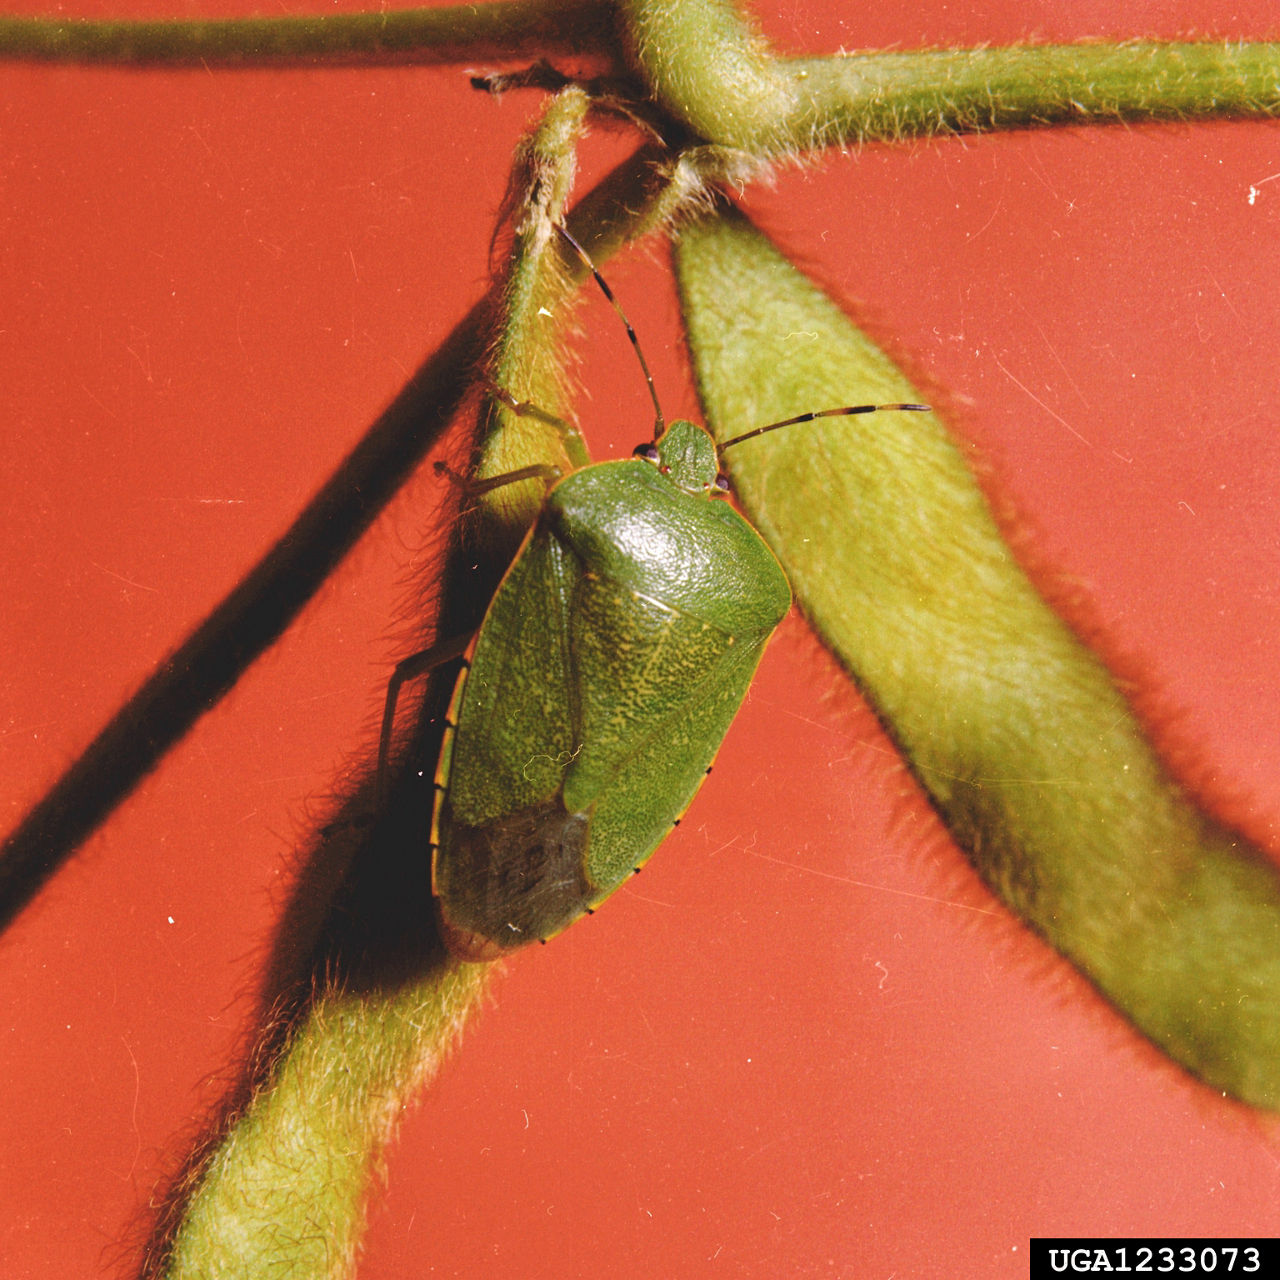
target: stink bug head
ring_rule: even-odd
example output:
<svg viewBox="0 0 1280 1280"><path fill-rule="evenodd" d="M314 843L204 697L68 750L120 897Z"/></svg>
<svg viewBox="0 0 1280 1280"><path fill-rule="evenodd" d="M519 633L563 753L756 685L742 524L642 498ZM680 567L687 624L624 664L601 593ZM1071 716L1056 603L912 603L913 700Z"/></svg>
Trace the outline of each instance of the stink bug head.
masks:
<svg viewBox="0 0 1280 1280"><path fill-rule="evenodd" d="M703 428L687 420L677 419L670 424L655 443L640 446L636 451L637 455L649 458L669 480L683 490L694 494L718 488L719 468L718 451L709 433Z"/></svg>

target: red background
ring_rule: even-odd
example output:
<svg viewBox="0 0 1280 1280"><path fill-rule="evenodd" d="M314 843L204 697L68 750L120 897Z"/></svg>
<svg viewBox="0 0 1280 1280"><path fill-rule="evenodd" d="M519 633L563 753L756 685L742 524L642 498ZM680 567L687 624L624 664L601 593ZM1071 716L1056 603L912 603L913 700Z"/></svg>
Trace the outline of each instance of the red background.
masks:
<svg viewBox="0 0 1280 1280"><path fill-rule="evenodd" d="M1280 1138L1273 1123L1215 1097L1167 1065L977 887L832 664L795 617L784 624L708 784L679 833L606 911L508 967L444 1073L407 1120L374 1211L361 1280L403 1276L1022 1276L1031 1234L1269 1234L1280 1230ZM485 286L491 224L533 96L475 94L460 69L141 73L4 66L0 126L0 392L5 460L0 472L0 770L3 826L11 827L156 663L241 576ZM1077 129L867 149L747 193L751 211L954 403L959 428L984 446L1047 562L1085 581L1113 644L1140 656L1207 778L1242 797L1232 812L1280 850L1280 627L1276 354L1280 351L1280 129L1268 123ZM225 1080L253 1012L257 977L306 827L345 757L368 750L434 501L427 477L411 486L290 632L163 764L0 942L0 1273L18 1280L116 1271L150 1193ZM881 4L863 16L842 0L761 5L770 36L793 50L1197 34L1278 36L1271 2L1097 3ZM600 457L645 432L645 392L610 313L590 304L580 416ZM645 342L669 415L694 412L663 251L612 262L608 274ZM630 142L598 133L584 150L583 190ZM121 4L78 2L76 13L122 15ZM210 0L182 12L236 11Z"/></svg>

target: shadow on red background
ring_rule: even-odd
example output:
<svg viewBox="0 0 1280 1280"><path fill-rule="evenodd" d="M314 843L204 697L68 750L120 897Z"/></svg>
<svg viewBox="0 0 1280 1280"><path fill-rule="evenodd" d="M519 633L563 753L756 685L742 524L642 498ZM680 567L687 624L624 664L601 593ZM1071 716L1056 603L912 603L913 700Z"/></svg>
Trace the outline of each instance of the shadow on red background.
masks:
<svg viewBox="0 0 1280 1280"><path fill-rule="evenodd" d="M362 1276L1020 1276L1029 1235L1274 1233L1280 1151L1268 1125L1170 1069L980 890L834 666L793 618L771 648L751 697L681 831L611 906L546 949L513 960L449 1067L407 1120L373 1218ZM533 97L476 95L460 69L165 73L3 68L4 309L0 347L7 456L0 476L3 825L15 823L137 683L251 565L414 369L487 286L489 231ZM1115 645L1141 656L1206 777L1265 838L1280 811L1277 380L1280 129L1222 123L951 139L840 157L747 195L748 209L950 400L1027 521L1039 556L1086 584ZM292 852L347 756L368 749L387 673L431 536L435 481L416 479L298 623L85 848L0 944L0 1272L35 1279L91 1274L117 1265L154 1189L224 1085L253 1015L256 976L297 860ZM1117 20L1111 6L1002 4L957 16L945 5L882 6L872 21L818 0L761 14L776 41L806 49L1141 35L1274 36L1270 5L1152 4ZM626 451L647 428L645 393L611 314L594 300L586 311L581 419L599 457ZM613 262L608 274L646 344L668 415L694 412L661 249ZM600 133L584 151L583 190L628 144Z"/></svg>

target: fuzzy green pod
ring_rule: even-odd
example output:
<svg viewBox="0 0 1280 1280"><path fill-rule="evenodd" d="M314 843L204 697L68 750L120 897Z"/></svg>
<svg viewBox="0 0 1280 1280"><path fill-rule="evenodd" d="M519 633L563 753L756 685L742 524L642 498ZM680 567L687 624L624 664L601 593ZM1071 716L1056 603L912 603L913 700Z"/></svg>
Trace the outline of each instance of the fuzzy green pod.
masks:
<svg viewBox="0 0 1280 1280"><path fill-rule="evenodd" d="M1280 876L1263 852L1201 810L1166 770L1103 664L1056 615L1017 565L955 443L936 417L914 414L883 427L779 433L731 455L735 486L743 506L786 567L799 604L871 701L955 838L989 886L1023 919L1077 966L1144 1035L1202 1080L1253 1105L1280 1107ZM706 420L723 437L750 423L853 397L914 398L909 382L830 300L739 214L724 214L688 226L678 245L682 297ZM784 341L796 331L812 336L804 345Z"/></svg>

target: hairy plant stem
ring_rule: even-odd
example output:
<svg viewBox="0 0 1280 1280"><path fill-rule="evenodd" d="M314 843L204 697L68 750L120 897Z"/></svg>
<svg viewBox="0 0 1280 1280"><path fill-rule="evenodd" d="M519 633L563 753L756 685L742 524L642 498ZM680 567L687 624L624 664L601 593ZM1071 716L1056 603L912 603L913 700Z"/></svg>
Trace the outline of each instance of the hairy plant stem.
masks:
<svg viewBox="0 0 1280 1280"><path fill-rule="evenodd" d="M730 0L619 0L636 58L657 99L703 140L764 156L780 156L827 146L899 140L936 133L960 133L1051 124L1273 115L1280 111L1280 43L1133 43L857 54L815 58L775 57Z"/></svg>
<svg viewBox="0 0 1280 1280"><path fill-rule="evenodd" d="M174 1280L272 1276L314 1279L350 1275L358 1252L372 1170L414 1093L434 1075L481 993L486 967L441 961L414 984L380 994L329 992L315 1002L276 1064L270 1085L259 1093L204 1166L169 1254L158 1257L144 1274Z"/></svg>
<svg viewBox="0 0 1280 1280"><path fill-rule="evenodd" d="M1271 117L1280 112L1280 43L1235 44L1130 42L893 53L789 62L791 74L806 85L806 100L790 121L790 138L810 146L897 140L935 133L964 133L1066 124L1185 120L1224 117Z"/></svg>
<svg viewBox="0 0 1280 1280"><path fill-rule="evenodd" d="M599 0L513 0L495 3L372 13L218 20L97 21L0 17L0 59L116 65L293 66L389 60L435 65L484 56L506 59L595 52L621 67L623 47L644 75L654 99L678 121L708 143L770 159L831 146L1067 123L1274 116L1280 109L1280 43L1128 43L859 53L818 58L777 57L731 0L617 0L616 5Z"/></svg>
<svg viewBox="0 0 1280 1280"><path fill-rule="evenodd" d="M162 65L232 66L333 64L395 59L425 65L485 56L510 59L609 47L612 39L612 10L594 0L511 0L505 3L471 4L429 9L381 10L362 13L206 20L96 20L0 17L0 58L29 61L152 67Z"/></svg>

